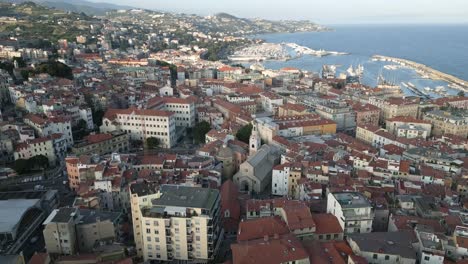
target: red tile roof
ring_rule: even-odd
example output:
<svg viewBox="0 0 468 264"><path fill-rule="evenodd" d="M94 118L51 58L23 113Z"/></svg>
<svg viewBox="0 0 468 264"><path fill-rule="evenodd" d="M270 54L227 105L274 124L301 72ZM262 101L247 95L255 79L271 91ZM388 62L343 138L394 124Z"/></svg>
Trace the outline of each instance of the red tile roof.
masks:
<svg viewBox="0 0 468 264"><path fill-rule="evenodd" d="M306 259L309 257L307 253L304 249L300 241L294 235L285 235L277 239L273 238L266 241L263 239L255 240L231 245L234 264L253 264L264 263L275 264L284 263Z"/></svg>
<svg viewBox="0 0 468 264"><path fill-rule="evenodd" d="M313 214L312 217L316 225L316 234L334 234L343 233L343 230L340 225L337 218L334 215L325 213L323 214Z"/></svg>
<svg viewBox="0 0 468 264"><path fill-rule="evenodd" d="M259 239L263 239L265 236L272 237L276 235L282 235L289 234L290 232L285 222L278 216L272 217L265 217L243 221L239 225L237 237L237 241L240 242Z"/></svg>

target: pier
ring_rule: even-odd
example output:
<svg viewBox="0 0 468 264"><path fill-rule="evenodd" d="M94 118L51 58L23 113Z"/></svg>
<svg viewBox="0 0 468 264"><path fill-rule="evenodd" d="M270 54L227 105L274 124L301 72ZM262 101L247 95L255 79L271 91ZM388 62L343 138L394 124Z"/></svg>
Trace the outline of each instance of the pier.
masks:
<svg viewBox="0 0 468 264"><path fill-rule="evenodd" d="M409 60L398 58L379 55L374 55L372 58L379 61L385 61L397 63L403 66L407 66L412 68L421 74L427 75L431 79L438 80L442 80L454 85L459 86L455 89L463 91L468 94L468 81L463 80L452 75L444 73L429 67L423 64L417 63Z"/></svg>

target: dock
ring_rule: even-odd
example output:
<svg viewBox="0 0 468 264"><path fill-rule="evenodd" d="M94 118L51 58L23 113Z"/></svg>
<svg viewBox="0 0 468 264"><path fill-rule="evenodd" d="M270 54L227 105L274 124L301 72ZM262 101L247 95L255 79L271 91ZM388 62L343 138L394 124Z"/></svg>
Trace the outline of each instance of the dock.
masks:
<svg viewBox="0 0 468 264"><path fill-rule="evenodd" d="M430 79L437 80L442 80L454 85L459 86L458 90L465 91L463 92L468 93L468 81L463 80L452 75L438 71L423 64L404 59L379 55L373 55L372 59L380 61L384 61L393 62L403 66L407 66L412 68L418 72L428 76Z"/></svg>

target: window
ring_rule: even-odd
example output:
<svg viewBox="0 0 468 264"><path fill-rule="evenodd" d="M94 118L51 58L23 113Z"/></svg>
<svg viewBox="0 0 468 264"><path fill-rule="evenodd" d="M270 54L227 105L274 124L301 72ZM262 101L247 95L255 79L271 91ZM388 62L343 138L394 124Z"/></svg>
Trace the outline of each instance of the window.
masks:
<svg viewBox="0 0 468 264"><path fill-rule="evenodd" d="M387 254L385 257L385 260L389 260L390 258L389 254L388 256Z"/></svg>
<svg viewBox="0 0 468 264"><path fill-rule="evenodd" d="M373 259L378 259L378 255L377 254L373 254Z"/></svg>
<svg viewBox="0 0 468 264"><path fill-rule="evenodd" d="M151 233L151 229L146 229L146 233L149 234Z"/></svg>
<svg viewBox="0 0 468 264"><path fill-rule="evenodd" d="M148 242L151 242L151 237L148 236L147 239Z"/></svg>
<svg viewBox="0 0 468 264"><path fill-rule="evenodd" d="M425 255L424 260L429 261L430 259L430 257L429 256L426 256Z"/></svg>

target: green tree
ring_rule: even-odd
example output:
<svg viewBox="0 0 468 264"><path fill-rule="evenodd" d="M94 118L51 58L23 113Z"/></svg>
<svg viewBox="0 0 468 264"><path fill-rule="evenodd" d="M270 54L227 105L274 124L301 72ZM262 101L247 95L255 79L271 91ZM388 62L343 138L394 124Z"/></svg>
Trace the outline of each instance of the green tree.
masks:
<svg viewBox="0 0 468 264"><path fill-rule="evenodd" d="M26 67L26 63L22 57L14 57L13 60L14 63L16 61L18 63L18 67L22 68L25 67Z"/></svg>
<svg viewBox="0 0 468 264"><path fill-rule="evenodd" d="M87 124L85 120L81 119L80 119L77 124L77 125L72 127L73 137L74 139L79 140L83 139L83 138L89 134L87 128Z"/></svg>
<svg viewBox="0 0 468 264"><path fill-rule="evenodd" d="M21 75L24 80L28 80L29 78L30 72L27 70L21 70L20 75L21 73Z"/></svg>
<svg viewBox="0 0 468 264"><path fill-rule="evenodd" d="M248 144L249 142L253 127L253 125L249 123L240 129L239 130L236 135L236 138L239 140Z"/></svg>
<svg viewBox="0 0 468 264"><path fill-rule="evenodd" d="M73 76L72 69L68 66L60 62L56 61L50 61L43 63L39 64L36 68L36 73L46 73L52 76L57 77L66 78L72 80Z"/></svg>
<svg viewBox="0 0 468 264"><path fill-rule="evenodd" d="M31 165L29 161L25 159L19 159L15 161L13 169L19 174L24 174L30 171Z"/></svg>
<svg viewBox="0 0 468 264"><path fill-rule="evenodd" d="M461 97L464 97L465 95L464 91L459 91L457 95Z"/></svg>
<svg viewBox="0 0 468 264"><path fill-rule="evenodd" d="M35 156L30 159L29 160L30 163L34 164L35 167L39 167L40 168L45 169L49 167L49 161L47 157L43 155L39 155Z"/></svg>
<svg viewBox="0 0 468 264"><path fill-rule="evenodd" d="M158 147L160 143L160 140L157 138L153 137L149 137L148 139L147 137L146 144L148 149L154 149Z"/></svg>
<svg viewBox="0 0 468 264"><path fill-rule="evenodd" d="M204 121L197 123L194 129L193 128L194 139L196 143L205 143L205 137L207 133L211 130L211 126L208 122Z"/></svg>

